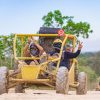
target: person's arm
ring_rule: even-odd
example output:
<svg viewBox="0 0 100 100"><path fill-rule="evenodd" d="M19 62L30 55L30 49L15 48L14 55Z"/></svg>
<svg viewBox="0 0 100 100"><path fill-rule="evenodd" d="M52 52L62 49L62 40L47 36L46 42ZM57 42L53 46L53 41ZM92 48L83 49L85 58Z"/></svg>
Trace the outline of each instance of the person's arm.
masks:
<svg viewBox="0 0 100 100"><path fill-rule="evenodd" d="M66 53L68 58L71 58L69 59L74 58L75 58L80 54L81 50L78 50L74 53L68 52Z"/></svg>
<svg viewBox="0 0 100 100"><path fill-rule="evenodd" d="M79 43L78 49L75 53L67 52L67 57L70 58L76 58L80 53L83 46L82 43Z"/></svg>
<svg viewBox="0 0 100 100"><path fill-rule="evenodd" d="M45 50L41 47L43 46L41 46L36 42L34 42L37 47L40 51L44 51Z"/></svg>
<svg viewBox="0 0 100 100"><path fill-rule="evenodd" d="M42 45L41 47L36 41L35 44L39 50L40 51L39 56L40 56L45 52L43 48L42 49Z"/></svg>
<svg viewBox="0 0 100 100"><path fill-rule="evenodd" d="M24 51L28 51L27 50L29 46L29 44L27 43L24 48Z"/></svg>

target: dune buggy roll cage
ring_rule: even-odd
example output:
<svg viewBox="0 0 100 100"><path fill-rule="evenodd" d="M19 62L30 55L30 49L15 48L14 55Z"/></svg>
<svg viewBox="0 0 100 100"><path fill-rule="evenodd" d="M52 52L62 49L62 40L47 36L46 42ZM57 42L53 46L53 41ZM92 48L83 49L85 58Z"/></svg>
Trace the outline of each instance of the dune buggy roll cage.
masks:
<svg viewBox="0 0 100 100"><path fill-rule="evenodd" d="M24 37L26 36L31 37L31 36L35 37L39 36L37 37L61 37L61 36L60 36L57 34L23 34L19 33L21 34L15 34L14 43L13 47L14 49L14 58L17 60L33 60L42 58L40 57L23 57L23 47L21 47L21 57L18 57L16 53L16 42L18 37L22 38L21 39L21 42L23 45L24 41ZM63 48L67 40L67 39L71 39L72 41L73 48L72 52L76 51L75 50L76 37L74 35L66 34L63 36L62 36L63 38L64 37L60 51L59 56L58 58L50 60L53 62L54 62L58 61L57 65L57 69L55 70L58 70L60 62L61 56L62 56ZM41 63L40 65L44 65L48 63L49 62L43 62L45 63Z"/></svg>

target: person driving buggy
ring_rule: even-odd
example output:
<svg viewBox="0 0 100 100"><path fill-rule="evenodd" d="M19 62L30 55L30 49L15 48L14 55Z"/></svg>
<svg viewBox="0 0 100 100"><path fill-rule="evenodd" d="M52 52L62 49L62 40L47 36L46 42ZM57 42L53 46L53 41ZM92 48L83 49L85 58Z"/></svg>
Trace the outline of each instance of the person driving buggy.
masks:
<svg viewBox="0 0 100 100"><path fill-rule="evenodd" d="M82 43L79 43L78 45L78 49L75 53L71 52L71 48L72 49L70 46L66 46L65 49L63 49L62 57L60 62L60 66L64 66L68 68L69 71L70 67L70 59L76 58L80 53L83 46ZM62 40L58 39L56 39L56 41L55 39L53 43L54 51L50 52L51 57L52 56L57 53L59 54L60 52L61 47L62 43Z"/></svg>

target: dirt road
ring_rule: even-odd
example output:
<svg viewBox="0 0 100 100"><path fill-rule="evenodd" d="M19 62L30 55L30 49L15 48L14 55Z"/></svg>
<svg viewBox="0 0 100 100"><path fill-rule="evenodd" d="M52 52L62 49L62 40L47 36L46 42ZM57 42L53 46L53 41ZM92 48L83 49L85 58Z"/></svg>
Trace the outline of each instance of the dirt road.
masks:
<svg viewBox="0 0 100 100"><path fill-rule="evenodd" d="M1 95L0 96L0 100L100 100L100 91L87 91L89 92L85 95L77 95L76 96L75 91L69 91L69 94L67 95L59 94L55 94L57 93L53 90L26 90L26 93L16 93L18 94L12 93L12 91L7 94L6 93Z"/></svg>

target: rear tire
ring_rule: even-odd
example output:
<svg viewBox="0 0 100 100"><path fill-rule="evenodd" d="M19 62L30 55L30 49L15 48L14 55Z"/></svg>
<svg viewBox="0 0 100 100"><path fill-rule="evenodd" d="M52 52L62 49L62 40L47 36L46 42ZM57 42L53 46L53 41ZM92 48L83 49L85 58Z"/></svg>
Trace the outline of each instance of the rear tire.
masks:
<svg viewBox="0 0 100 100"><path fill-rule="evenodd" d="M87 76L85 72L80 72L78 76L79 87L78 85L76 92L78 95L83 95L87 93Z"/></svg>
<svg viewBox="0 0 100 100"><path fill-rule="evenodd" d="M57 73L56 82L56 93L67 94L68 94L69 86L69 82L68 73L68 69L66 67L62 66L61 66L58 71Z"/></svg>
<svg viewBox="0 0 100 100"><path fill-rule="evenodd" d="M7 93L8 92L7 85L8 81L7 77L8 73L8 68L4 66L2 67L0 67L0 94Z"/></svg>
<svg viewBox="0 0 100 100"><path fill-rule="evenodd" d="M19 84L15 86L15 93L24 93L25 91L23 87L23 84Z"/></svg>
<svg viewBox="0 0 100 100"><path fill-rule="evenodd" d="M15 87L15 93L24 93L25 92L23 86L23 84L17 84ZM18 60L15 60L14 67L14 71L18 70L18 64L19 64Z"/></svg>

